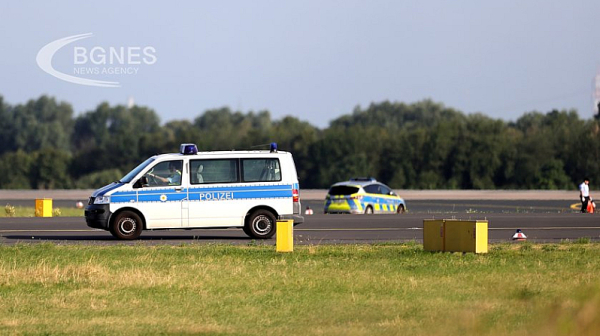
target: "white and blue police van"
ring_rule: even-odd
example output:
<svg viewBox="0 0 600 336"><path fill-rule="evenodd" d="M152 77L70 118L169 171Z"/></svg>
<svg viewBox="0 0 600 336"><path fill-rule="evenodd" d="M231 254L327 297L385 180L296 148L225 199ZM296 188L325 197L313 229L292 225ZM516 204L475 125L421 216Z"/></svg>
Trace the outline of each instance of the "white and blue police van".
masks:
<svg viewBox="0 0 600 336"><path fill-rule="evenodd" d="M179 153L156 155L143 162L118 181L93 191L85 210L86 223L90 227L106 230L119 239L137 239L144 230L226 228L242 228L249 237L260 239L271 238L275 232L277 220L294 220L294 225L302 223L304 219L300 214L299 184L294 161L291 153L277 150L277 145L272 142L270 150L244 151L221 151L199 152L195 144L181 144Z"/></svg>

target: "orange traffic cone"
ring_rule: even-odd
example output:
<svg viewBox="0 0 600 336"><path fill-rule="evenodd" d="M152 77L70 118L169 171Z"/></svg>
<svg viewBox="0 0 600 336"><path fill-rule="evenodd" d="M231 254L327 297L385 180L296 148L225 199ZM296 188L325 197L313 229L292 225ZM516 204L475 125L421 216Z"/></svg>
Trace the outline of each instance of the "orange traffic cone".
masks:
<svg viewBox="0 0 600 336"><path fill-rule="evenodd" d="M309 207L307 205L305 213L307 215L313 215L313 210Z"/></svg>
<svg viewBox="0 0 600 336"><path fill-rule="evenodd" d="M515 234L512 236L512 240L517 241L525 241L527 238L525 234L523 233L521 229L517 229Z"/></svg>
<svg viewBox="0 0 600 336"><path fill-rule="evenodd" d="M595 208L595 204L594 201L590 200L589 202L588 200L587 211L589 213L594 213Z"/></svg>

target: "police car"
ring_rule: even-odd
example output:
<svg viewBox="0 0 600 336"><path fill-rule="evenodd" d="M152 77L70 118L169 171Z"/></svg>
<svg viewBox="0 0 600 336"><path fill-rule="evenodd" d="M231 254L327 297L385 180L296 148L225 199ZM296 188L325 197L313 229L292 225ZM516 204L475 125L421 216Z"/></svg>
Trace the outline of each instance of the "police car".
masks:
<svg viewBox="0 0 600 336"><path fill-rule="evenodd" d="M268 151L222 151L198 152L195 144L182 144L179 153L158 155L151 157L139 165L117 182L112 183L93 192L85 209L86 222L88 226L109 231L115 237L121 239L134 239L139 237L143 230L211 228L242 228L247 235L253 238L264 239L272 237L275 232L277 219L292 219L296 225L304 221L300 213L299 185L295 166L291 152L277 151L277 145L273 143Z"/></svg>
<svg viewBox="0 0 600 336"><path fill-rule="evenodd" d="M373 178L354 178L347 181L337 183L331 186L326 197L324 209L324 213L345 213L360 214L389 213L404 213L406 210L406 205L403 199L397 195L387 186L377 181Z"/></svg>

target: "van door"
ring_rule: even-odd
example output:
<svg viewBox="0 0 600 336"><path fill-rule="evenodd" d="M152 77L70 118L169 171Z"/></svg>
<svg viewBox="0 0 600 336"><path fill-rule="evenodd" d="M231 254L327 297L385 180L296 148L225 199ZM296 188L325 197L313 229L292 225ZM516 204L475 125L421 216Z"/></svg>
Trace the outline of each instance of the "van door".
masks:
<svg viewBox="0 0 600 336"><path fill-rule="evenodd" d="M190 172L189 205L189 227L211 227L241 226L243 222L243 218L248 208L244 207L240 200L235 197L242 190L239 183L239 161L236 157L226 159L191 159L189 164Z"/></svg>
<svg viewBox="0 0 600 336"><path fill-rule="evenodd" d="M155 228L178 228L183 226L182 213L185 205L187 205L187 188L184 188L183 181L183 160L171 160L157 163L144 174L148 183L137 191L137 206L144 216L146 221L146 228L150 229Z"/></svg>

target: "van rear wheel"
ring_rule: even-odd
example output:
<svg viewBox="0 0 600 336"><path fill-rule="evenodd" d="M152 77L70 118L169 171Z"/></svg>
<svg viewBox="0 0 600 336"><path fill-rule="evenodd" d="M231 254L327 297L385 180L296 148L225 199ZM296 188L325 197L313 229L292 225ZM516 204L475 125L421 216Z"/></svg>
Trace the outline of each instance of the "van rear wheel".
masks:
<svg viewBox="0 0 600 336"><path fill-rule="evenodd" d="M143 224L141 219L135 212L129 211L123 211L117 215L115 219L111 222L110 230L111 234L116 238L124 240L132 240L138 238L141 234L143 228Z"/></svg>
<svg viewBox="0 0 600 336"><path fill-rule="evenodd" d="M259 209L251 213L246 219L244 230L250 237L258 239L266 239L271 238L275 234L276 226L276 220L275 216L271 211Z"/></svg>

